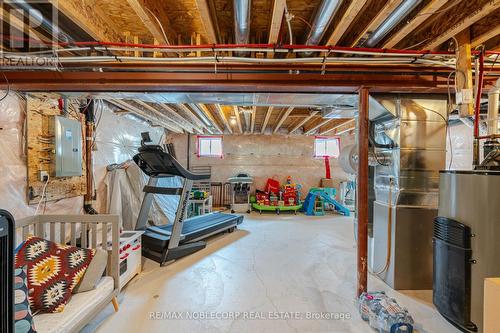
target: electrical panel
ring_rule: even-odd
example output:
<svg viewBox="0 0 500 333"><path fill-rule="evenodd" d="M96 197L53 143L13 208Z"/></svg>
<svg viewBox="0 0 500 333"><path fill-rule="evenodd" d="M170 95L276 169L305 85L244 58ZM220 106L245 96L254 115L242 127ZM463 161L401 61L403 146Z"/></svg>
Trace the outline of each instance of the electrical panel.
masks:
<svg viewBox="0 0 500 333"><path fill-rule="evenodd" d="M82 131L81 124L79 121L59 116L54 116L55 154L56 165L55 169L56 177L63 177L82 176Z"/></svg>

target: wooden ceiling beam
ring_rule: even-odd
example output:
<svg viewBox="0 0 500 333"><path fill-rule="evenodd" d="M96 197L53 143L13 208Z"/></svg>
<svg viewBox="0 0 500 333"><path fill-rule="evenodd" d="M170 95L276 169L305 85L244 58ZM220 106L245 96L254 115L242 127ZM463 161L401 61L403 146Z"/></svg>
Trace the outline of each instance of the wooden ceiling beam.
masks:
<svg viewBox="0 0 500 333"><path fill-rule="evenodd" d="M402 0L389 0L384 6L370 22L357 36L353 42L352 41L351 47L355 47L359 42L366 34L374 31L382 24L393 11L401 4Z"/></svg>
<svg viewBox="0 0 500 333"><path fill-rule="evenodd" d="M138 104L156 114L162 115L163 116L167 118L179 127L185 130L186 132L193 133L195 132L192 126L189 126L188 122L183 118L172 110L167 110L164 106L163 104L155 104L160 106L165 112L166 110L167 115L161 111L157 109L151 105L141 100L134 100L134 102Z"/></svg>
<svg viewBox="0 0 500 333"><path fill-rule="evenodd" d="M367 0L353 0L340 20L337 24L329 38L326 45L331 45L335 46L340 40L344 34L360 12L364 5L366 4Z"/></svg>
<svg viewBox="0 0 500 333"><path fill-rule="evenodd" d="M184 115L188 122L194 125L197 129L199 131L203 134L203 129L207 130L209 133L211 132L207 125L202 122L194 113L189 107L184 104L174 104L176 108L178 108Z"/></svg>
<svg viewBox="0 0 500 333"><path fill-rule="evenodd" d="M73 0L47 0L55 7L64 14L89 35L97 41L118 42L124 41L122 33L116 30L116 26L111 18L98 8L98 1L93 0L89 1Z"/></svg>
<svg viewBox="0 0 500 333"><path fill-rule="evenodd" d="M282 125L290 114L294 109L294 107L289 107L283 114L276 125L273 131L274 134L278 132Z"/></svg>
<svg viewBox="0 0 500 333"><path fill-rule="evenodd" d="M474 48L482 44L491 39L495 38L495 37L500 35L500 24L498 24L490 30L489 30L482 34L473 38L471 41L471 47Z"/></svg>
<svg viewBox="0 0 500 333"><path fill-rule="evenodd" d="M393 35L384 43L383 48L393 48L402 40L412 32L433 14L446 4L450 0L431 0L422 10L401 29Z"/></svg>
<svg viewBox="0 0 500 333"><path fill-rule="evenodd" d="M197 132L201 132L203 131L197 129L192 123L181 115L175 110L170 106L162 103L157 103L157 105L161 107L163 111L165 111L169 116L170 114L170 118L174 119L177 123L182 124L182 128L183 128L188 132L193 133Z"/></svg>
<svg viewBox="0 0 500 333"><path fill-rule="evenodd" d="M198 108L205 114L212 124L217 131L222 134L223 132L223 130L208 108L205 104L197 104Z"/></svg>
<svg viewBox="0 0 500 333"><path fill-rule="evenodd" d="M158 1L136 0L127 0L128 3L132 8L138 17L151 34L160 44L173 45L177 38L177 34L174 30L167 15L164 12L163 8L159 7L162 3ZM163 26L164 32L162 29Z"/></svg>
<svg viewBox="0 0 500 333"><path fill-rule="evenodd" d="M220 117L223 121L224 124L230 133L233 134L233 131L226 116L222 107L220 104L216 104L216 109Z"/></svg>
<svg viewBox="0 0 500 333"><path fill-rule="evenodd" d="M217 44L218 40L216 30L213 22L209 5L208 0L196 0L196 3L201 19L207 38L208 43L213 44Z"/></svg>
<svg viewBox="0 0 500 333"><path fill-rule="evenodd" d="M340 129L341 132L342 131L346 128L348 128L355 127L356 123L356 120L354 119L350 119L338 124L327 130L326 130L319 134L321 135L325 135L333 131L335 131L334 135L341 135L338 133Z"/></svg>
<svg viewBox="0 0 500 333"><path fill-rule="evenodd" d="M336 119L324 119L318 123L310 128L309 128L305 131L305 135L309 135L313 134L316 130L326 125L330 122Z"/></svg>
<svg viewBox="0 0 500 333"><path fill-rule="evenodd" d="M286 0L274 0L273 3L272 17L271 20L269 33L268 44L277 44L279 36L279 33L281 29L283 17L285 12ZM272 58L275 54L272 52L268 52L267 55L268 58Z"/></svg>
<svg viewBox="0 0 500 333"><path fill-rule="evenodd" d="M271 115L274 109L274 106L269 106L269 107L266 113L264 121L261 128L261 134L264 134L266 128L269 121Z"/></svg>
<svg viewBox="0 0 500 333"><path fill-rule="evenodd" d="M128 110L153 123L156 123L165 128L175 133L183 133L183 130L177 127L172 125L167 118L162 115L157 114L153 115L149 114L143 110L123 100L108 99L107 101L114 105Z"/></svg>
<svg viewBox="0 0 500 333"><path fill-rule="evenodd" d="M290 130L289 133L291 134L293 133L309 121L320 112L318 111L313 111L309 114L310 115L306 117Z"/></svg>
<svg viewBox="0 0 500 333"><path fill-rule="evenodd" d="M239 106L233 106L233 111L236 118L238 129L240 134L243 134L243 129L241 121L240 113L238 107Z"/></svg>
<svg viewBox="0 0 500 333"><path fill-rule="evenodd" d="M500 7L500 0L493 0L495 1L490 1L483 6L472 13L464 19L457 23L452 26L438 36L434 38L423 47L425 49L434 49L442 44L462 31L468 28L473 24L486 16Z"/></svg>

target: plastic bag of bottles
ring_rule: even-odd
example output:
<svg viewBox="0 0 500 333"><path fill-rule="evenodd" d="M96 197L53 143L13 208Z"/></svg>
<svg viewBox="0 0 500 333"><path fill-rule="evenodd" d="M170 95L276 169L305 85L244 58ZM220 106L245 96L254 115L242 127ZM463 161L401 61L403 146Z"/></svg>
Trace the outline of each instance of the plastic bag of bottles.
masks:
<svg viewBox="0 0 500 333"><path fill-rule="evenodd" d="M383 292L372 292L368 293L364 293L360 296L358 304L360 314L363 320L368 321L371 327L378 331L380 333L412 333L414 323L413 319L406 309L400 306L395 299L391 299Z"/></svg>

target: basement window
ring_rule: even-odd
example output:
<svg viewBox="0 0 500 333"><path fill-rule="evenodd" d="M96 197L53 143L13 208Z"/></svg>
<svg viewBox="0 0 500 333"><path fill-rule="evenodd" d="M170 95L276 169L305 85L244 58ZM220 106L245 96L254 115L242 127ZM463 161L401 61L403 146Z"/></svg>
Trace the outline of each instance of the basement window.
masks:
<svg viewBox="0 0 500 333"><path fill-rule="evenodd" d="M222 142L222 136L198 136L198 157L223 157Z"/></svg>
<svg viewBox="0 0 500 333"><path fill-rule="evenodd" d="M320 158L329 157L338 158L340 154L340 138L322 137L316 137L314 146L315 150L315 157Z"/></svg>

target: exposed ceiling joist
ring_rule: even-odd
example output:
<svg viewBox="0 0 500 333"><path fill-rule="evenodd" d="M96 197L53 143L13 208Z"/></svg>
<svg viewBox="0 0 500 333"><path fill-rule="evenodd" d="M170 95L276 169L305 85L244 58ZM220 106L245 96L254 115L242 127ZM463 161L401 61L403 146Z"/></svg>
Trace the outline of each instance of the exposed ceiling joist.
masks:
<svg viewBox="0 0 500 333"><path fill-rule="evenodd" d="M162 15L163 11L148 7L145 0L127 0L128 3L132 8L136 14L150 32L154 39L155 39L162 44L166 44L168 45L173 44L174 39L173 39L176 35L173 31L169 20L166 15ZM162 31L162 26L163 28L166 31ZM160 22L157 21L157 17Z"/></svg>
<svg viewBox="0 0 500 333"><path fill-rule="evenodd" d="M175 133L183 133L183 130L173 125L169 121L169 119L160 114L160 115L156 114L152 115L139 108L134 106L127 102L122 100L117 100L111 99L107 101L117 106L128 110L152 122L152 123L156 123L165 128Z"/></svg>
<svg viewBox="0 0 500 333"><path fill-rule="evenodd" d="M330 122L336 119L323 119L323 120L310 128L307 129L305 133L305 135L309 135L313 134L316 130L326 125Z"/></svg>
<svg viewBox="0 0 500 333"><path fill-rule="evenodd" d="M208 0L196 0L196 3L206 35L209 43L214 44L218 43L218 40L216 31L213 20L212 21L211 13L209 5Z"/></svg>
<svg viewBox="0 0 500 333"><path fill-rule="evenodd" d="M295 126L289 131L291 135L293 133L305 124L315 116L317 115L319 111L312 111L309 116L306 117Z"/></svg>
<svg viewBox="0 0 500 333"><path fill-rule="evenodd" d="M353 0L349 6L347 10L335 27L327 42L327 45L336 45L342 37L356 17L360 13L362 8L366 4L367 0Z"/></svg>
<svg viewBox="0 0 500 333"><path fill-rule="evenodd" d="M108 15L100 10L96 0L87 1L75 0L66 0L62 1L58 0L48 0L52 5L67 16L90 36L98 41L110 41L119 42L123 40L123 36L120 32L115 30L115 24Z"/></svg>
<svg viewBox="0 0 500 333"><path fill-rule="evenodd" d="M434 49L442 44L462 31L468 28L473 24L497 9L500 8L500 0L496 0L494 1L490 1L482 7L478 9L474 12L461 21L455 24L428 43L422 48L426 49Z"/></svg>
<svg viewBox="0 0 500 333"><path fill-rule="evenodd" d="M180 124L182 128L184 128L187 132L192 133L196 132L197 131L201 133L202 131L198 129L192 124L172 108L168 105L161 103L156 104L161 107L170 117L172 119L176 122Z"/></svg>
<svg viewBox="0 0 500 333"><path fill-rule="evenodd" d="M222 134L223 133L223 129L220 126L217 121L213 116L209 109L208 108L205 104L197 104L197 105L199 108L207 117L211 122L214 127L215 128L216 128L218 132Z"/></svg>
<svg viewBox="0 0 500 333"><path fill-rule="evenodd" d="M279 129L280 129L282 125L290 114L294 109L294 107L289 107L283 114L276 125L274 131L273 129L273 133L277 133Z"/></svg>
<svg viewBox="0 0 500 333"><path fill-rule="evenodd" d="M203 133L203 129L208 130L206 131L210 132L210 130L207 125L202 122L193 112L191 109L184 104L175 104L175 107L179 109L184 115L187 119L189 123L193 124L201 133Z"/></svg>
<svg viewBox="0 0 500 333"><path fill-rule="evenodd" d="M236 118L236 120L238 128L240 134L243 134L243 129L241 121L240 113L238 107L239 106L233 106L233 111Z"/></svg>
<svg viewBox="0 0 500 333"><path fill-rule="evenodd" d="M342 131L343 129L348 128L355 127L356 123L355 119L350 119L338 124L331 128L320 133L320 135L325 135L333 131L335 131L334 135L339 135L338 130Z"/></svg>
<svg viewBox="0 0 500 333"><path fill-rule="evenodd" d="M220 117L223 121L224 124L230 133L233 134L233 131L226 116L222 107L220 104L216 104L216 109Z"/></svg>
<svg viewBox="0 0 500 333"><path fill-rule="evenodd" d="M274 0L273 3L272 17L270 27L268 42L268 44L276 44L278 41L280 29L281 29L284 12L285 12L286 0ZM274 53L270 52L267 55L268 58L272 58Z"/></svg>
<svg viewBox="0 0 500 333"><path fill-rule="evenodd" d="M166 115L162 112L151 105L143 101L139 100L135 100L133 101L145 108L158 115L165 117L171 121L171 122L180 127L186 131L190 133L194 133L193 128L189 126L183 121L178 121L175 116L174 118L171 113L167 112L170 115ZM160 104L158 104L162 106L164 105Z"/></svg>
<svg viewBox="0 0 500 333"><path fill-rule="evenodd" d="M490 30L478 36L474 37L471 41L471 47L474 48L499 35L500 35L500 24L499 24Z"/></svg>
<svg viewBox="0 0 500 333"><path fill-rule="evenodd" d="M264 134L266 128L269 121L271 115L274 109L274 107L270 105L266 113L264 121L261 128L261 134Z"/></svg>
<svg viewBox="0 0 500 333"><path fill-rule="evenodd" d="M403 39L407 36L444 5L450 1L448 0L431 0L422 10L401 29L388 39L383 46L383 48L393 48Z"/></svg>
<svg viewBox="0 0 500 333"><path fill-rule="evenodd" d="M389 0L384 6L370 22L358 35L351 45L353 47L357 45L358 43L367 33L372 32L379 27L396 8L401 4L402 0Z"/></svg>

